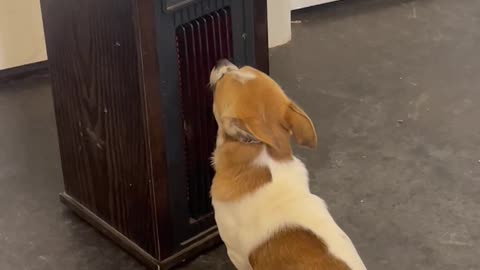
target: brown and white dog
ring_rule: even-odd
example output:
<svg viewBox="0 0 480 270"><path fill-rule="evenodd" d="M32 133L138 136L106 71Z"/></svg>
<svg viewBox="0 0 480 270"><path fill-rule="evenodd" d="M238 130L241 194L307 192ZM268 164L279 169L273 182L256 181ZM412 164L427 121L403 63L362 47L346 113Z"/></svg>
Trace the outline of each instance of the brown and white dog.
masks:
<svg viewBox="0 0 480 270"><path fill-rule="evenodd" d="M232 263L240 270L280 270L284 269L313 270L331 270L335 269L350 270L362 270L366 269L354 246L348 237L335 222L331 216L323 200L310 192L308 173L303 163L292 154L290 139L292 134L297 144L313 148L317 145L317 138L313 124L305 112L290 100L276 83L267 75L251 67L238 68L226 60L221 60L211 72L210 82L214 90L214 101L213 110L218 126L217 144L212 159L216 173L211 188L212 202L220 235L226 246Z"/></svg>

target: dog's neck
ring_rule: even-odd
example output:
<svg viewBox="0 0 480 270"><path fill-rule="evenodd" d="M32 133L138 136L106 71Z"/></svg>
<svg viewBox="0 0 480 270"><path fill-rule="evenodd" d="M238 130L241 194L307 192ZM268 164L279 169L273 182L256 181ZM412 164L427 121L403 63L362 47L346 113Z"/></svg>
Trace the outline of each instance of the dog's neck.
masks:
<svg viewBox="0 0 480 270"><path fill-rule="evenodd" d="M212 183L211 192L212 199L218 201L232 201L240 199L244 196L252 192L271 181L272 177L268 166L263 166L255 163L255 161L265 148L264 144L258 143L245 143L227 139L224 143L218 146L213 155L213 164L216 173Z"/></svg>
<svg viewBox="0 0 480 270"><path fill-rule="evenodd" d="M230 151L229 149L235 149L235 151L231 151L233 153L242 153L246 151L250 154L253 149L257 149L256 150L253 156L249 155L250 161L253 161L258 155L261 149L265 149L271 158L277 161L287 161L293 159L293 155L291 147L289 143L289 138L287 137L284 144L282 145L281 149L275 149L254 138L242 137L233 137L220 131L219 132L218 137L219 135L220 140L217 139L217 146L216 150L220 151L225 150ZM242 155L239 159L243 162L244 158ZM257 147L251 148L252 145ZM233 161L238 164L237 160Z"/></svg>
<svg viewBox="0 0 480 270"><path fill-rule="evenodd" d="M244 169L249 167L254 166L254 160L258 157L262 150L265 146L259 142L243 142L235 140L227 136L220 145L217 145L212 158L214 168L216 172L221 172L229 170L240 169Z"/></svg>
<svg viewBox="0 0 480 270"><path fill-rule="evenodd" d="M280 160L273 158L268 152L267 146L263 144L246 144L235 141L226 141L218 146L213 155L213 164L216 172L212 183L211 192L212 199L216 201L229 202L238 200L249 194L251 194L264 185L270 183L273 177L282 177L283 174L289 175L292 170L296 171L299 168L302 172L306 171L302 162L292 156L288 159ZM304 179L308 182L308 176Z"/></svg>

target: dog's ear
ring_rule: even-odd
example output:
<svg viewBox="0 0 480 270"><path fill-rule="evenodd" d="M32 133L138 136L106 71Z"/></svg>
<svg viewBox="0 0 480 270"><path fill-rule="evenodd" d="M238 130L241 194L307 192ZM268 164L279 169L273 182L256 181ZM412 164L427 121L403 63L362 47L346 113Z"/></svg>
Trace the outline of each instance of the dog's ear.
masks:
<svg viewBox="0 0 480 270"><path fill-rule="evenodd" d="M276 136L273 128L269 127L268 123L254 118L246 118L244 119L227 117L222 119L222 123L224 131L228 135L238 141L245 142L252 142L256 141L261 142L271 147L276 150L280 150L281 146L281 143L277 135Z"/></svg>
<svg viewBox="0 0 480 270"><path fill-rule="evenodd" d="M314 149L317 145L317 137L315 129L313 123L306 113L298 106L295 103L291 102L288 106L285 116L285 121L288 125L287 127L292 133L294 137L297 144Z"/></svg>

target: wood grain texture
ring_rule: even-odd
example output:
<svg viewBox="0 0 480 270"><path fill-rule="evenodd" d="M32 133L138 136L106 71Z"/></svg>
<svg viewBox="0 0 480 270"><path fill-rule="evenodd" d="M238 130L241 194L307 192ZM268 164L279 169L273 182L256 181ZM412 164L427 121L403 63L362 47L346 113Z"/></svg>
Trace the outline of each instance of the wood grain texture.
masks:
<svg viewBox="0 0 480 270"><path fill-rule="evenodd" d="M139 65L140 61L134 25L133 2L129 0L42 0L43 14L52 80L54 100L66 193L72 197L153 256L159 257L158 244L153 241L155 234L152 211L151 174L147 149L148 145L144 117L141 72Z"/></svg>
<svg viewBox="0 0 480 270"><path fill-rule="evenodd" d="M143 91L143 105L145 109L145 123L148 146L146 150L149 158L148 168L151 174L150 189L150 202L152 213L154 228L154 239L157 252L159 258L165 258L171 255L175 249L173 238L173 223L170 217L172 214L169 207L169 200L168 183L165 150L164 144L165 140L162 119L162 110L160 100L161 99L159 85L160 85L158 56L156 47L154 1L135 1L135 12L134 17L138 43L139 64L140 68L139 72L141 80L140 85Z"/></svg>

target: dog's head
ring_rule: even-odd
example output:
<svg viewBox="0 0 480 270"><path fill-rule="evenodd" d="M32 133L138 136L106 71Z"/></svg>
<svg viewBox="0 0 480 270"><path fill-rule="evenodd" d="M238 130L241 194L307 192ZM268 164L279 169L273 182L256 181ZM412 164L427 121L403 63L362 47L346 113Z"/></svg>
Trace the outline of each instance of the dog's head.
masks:
<svg viewBox="0 0 480 270"><path fill-rule="evenodd" d="M217 142L217 146L221 145L225 140L229 139L247 143L257 143L266 145L270 153L279 158L291 157L290 136L293 135L297 144L311 148L317 147L317 138L314 126L311 120L303 110L290 100L279 86L267 75L254 68L246 66L239 68L226 60L220 60L211 72L210 83L214 92L214 100L213 111L219 127Z"/></svg>

